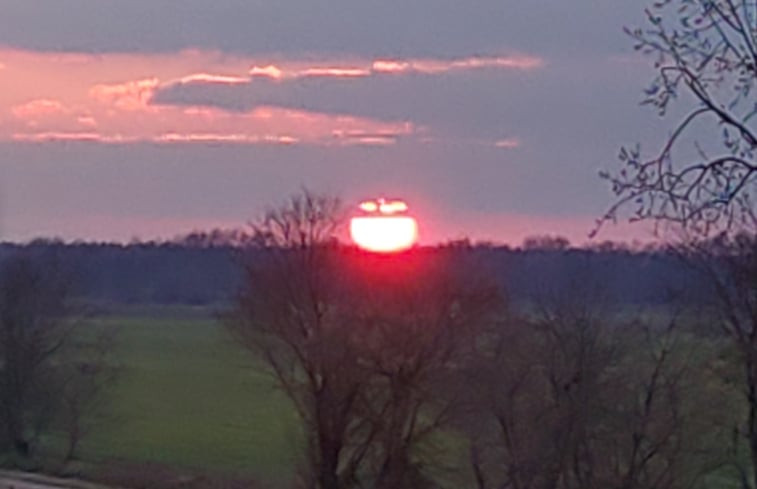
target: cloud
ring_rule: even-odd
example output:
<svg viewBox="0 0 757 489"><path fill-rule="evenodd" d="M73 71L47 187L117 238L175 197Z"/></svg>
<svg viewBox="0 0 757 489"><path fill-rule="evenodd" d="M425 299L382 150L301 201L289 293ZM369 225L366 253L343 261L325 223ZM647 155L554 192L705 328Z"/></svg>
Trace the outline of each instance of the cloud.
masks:
<svg viewBox="0 0 757 489"><path fill-rule="evenodd" d="M77 118L78 124L88 126L87 131L68 129L58 121L35 120L35 124L17 129L9 135L12 140L29 142L74 141L122 144L143 141L159 143L207 143L285 145L306 144L327 146L393 144L400 138L413 134L415 129L411 124L382 122L347 116L338 116L271 107L262 107L246 112L229 112L215 108L136 105L143 97L131 98L134 91L106 90L105 93L127 94L127 98L98 98L109 103L92 120ZM96 91L95 96L100 97L103 91ZM137 83L123 86L137 86Z"/></svg>
<svg viewBox="0 0 757 489"><path fill-rule="evenodd" d="M34 50L102 53L125 52L156 53L174 52L189 48L199 48L256 57L276 55L301 57L316 53L348 56L384 58L402 56L417 58L467 55L471 53L492 53L502 49L533 50L550 55L572 55L578 52L610 52L628 44L621 31L623 25L643 19L643 11L636 2L556 2L552 0L533 0L525 2L504 2L500 0L478 0L474 3L446 0L431 0L359 2L352 0L282 0L263 2L243 2L236 0L184 0L179 4L149 0L121 1L115 9L111 3L94 0L5 0L0 18L0 44Z"/></svg>
<svg viewBox="0 0 757 489"><path fill-rule="evenodd" d="M129 95L134 99L135 92L149 90L157 79L162 83L187 77L192 77L208 81L219 80L224 76L236 76L247 79L246 71L250 68L250 60L218 52L190 50L167 54L107 54L97 55L73 52L41 52L17 50L0 47L0 57L6 66L2 76L3 89L0 93L0 110L11 105L19 105L34 99L57 99L70 104L87 102L90 98L90 90L97 85L103 98L125 97ZM131 82L132 86L118 86L126 82Z"/></svg>
<svg viewBox="0 0 757 489"><path fill-rule="evenodd" d="M504 69L531 70L543 67L546 61L538 56L515 55L513 56L485 57L474 56L454 59L399 59L375 59L344 64L323 62L286 61L279 64L253 65L248 72L251 77L262 77L278 81L305 78L352 78L357 79L378 75L400 75L415 74L438 75L459 71L487 69ZM243 83L248 80L238 79L236 83Z"/></svg>
<svg viewBox="0 0 757 489"><path fill-rule="evenodd" d="M96 85L90 89L89 94L91 97L101 103L111 105L119 109L131 111L132 110L145 110L149 102L160 83L157 78L141 79L122 83L114 84L100 84Z"/></svg>
<svg viewBox="0 0 757 489"><path fill-rule="evenodd" d="M481 69L487 68L528 70L540 68L544 65L544 61L541 57L517 55L519 56L493 57L472 57L448 60L428 59L405 60L389 59L377 59L372 64L372 71L376 73L399 74L410 73L439 74L457 71Z"/></svg>
<svg viewBox="0 0 757 489"><path fill-rule="evenodd" d="M154 142L164 143L183 142L218 143L232 143L255 144L263 143L288 145L298 143L299 139L291 136L246 134L240 133L235 134L213 133L180 133L173 132L161 134L153 138Z"/></svg>
<svg viewBox="0 0 757 489"><path fill-rule="evenodd" d="M511 149L518 148L521 144L519 140L515 138L506 138L495 141L494 146L498 148L507 149Z"/></svg>
<svg viewBox="0 0 757 489"><path fill-rule="evenodd" d="M65 132L44 131L40 132L14 133L11 138L13 141L33 142L71 141L96 142L121 142L125 139L116 135L110 136L103 135L95 132Z"/></svg>
<svg viewBox="0 0 757 489"><path fill-rule="evenodd" d="M186 84L193 83L203 83L227 85L235 85L247 83L250 81L250 77L245 77L230 75L221 75L205 73L197 73L182 77L174 83Z"/></svg>
<svg viewBox="0 0 757 489"><path fill-rule="evenodd" d="M466 138L478 134L471 122L474 116L483 125L488 123L484 113L468 114L459 93L468 86L467 93L479 93L478 82L512 73L529 73L544 66L542 58L526 55L490 57L430 58L300 59L258 60L212 52L192 50L166 55L59 53L42 53L0 49L0 58L13 61L4 76L9 89L0 93L0 112L9 111L14 118L0 124L0 138L30 141L71 140L110 142L150 141L169 142L208 142L242 144L309 144L386 146L454 120L471 134L452 131L454 137ZM511 132L510 128L492 127L492 133ZM435 80L441 77L452 77L439 86ZM442 85L450 94L438 92ZM264 114L276 114L270 120Z"/></svg>
<svg viewBox="0 0 757 489"><path fill-rule="evenodd" d="M357 79L379 75L400 75L415 74L438 75L459 71L487 69L504 69L531 70L543 67L546 61L538 56L515 55L513 56L485 57L474 56L454 59L399 59L377 59L353 62L352 64L326 63L322 62L286 61L278 64L254 65L249 69L249 75L254 78L261 77L279 81L306 78L336 78ZM237 83L243 83L248 80L239 79Z"/></svg>
<svg viewBox="0 0 757 489"><path fill-rule="evenodd" d="M0 50L0 56L14 60L3 81L9 89L0 92L0 139L29 142L74 141L123 144L132 142L242 144L283 145L307 144L330 145L379 144L375 139L342 136L349 133L385 134L382 144L393 144L400 138L412 135L417 128L403 120L379 120L347 114L322 113L299 108L262 105L241 110L231 110L198 104L163 104L155 100L157 92L168 87L231 87L248 84L252 79L246 72L252 63L248 60L212 53L189 51L170 56L112 55L95 56L75 53L38 53ZM310 66L309 77L330 76L318 66ZM148 75L135 78L124 78L124 73ZM4 119L3 112L11 116Z"/></svg>
<svg viewBox="0 0 757 489"><path fill-rule="evenodd" d="M82 115L77 117L77 121L80 125L84 126L88 126L92 127L97 126L97 122L95 118L91 116L87 115Z"/></svg>
<svg viewBox="0 0 757 489"><path fill-rule="evenodd" d="M249 72L250 76L255 77L265 77L277 80L283 78L283 73L281 69L271 64L262 67L256 65L251 68Z"/></svg>
<svg viewBox="0 0 757 489"><path fill-rule="evenodd" d="M360 78L370 76L371 72L367 69L346 67L314 67L306 69L297 75L299 77L325 77L348 78Z"/></svg>
<svg viewBox="0 0 757 489"><path fill-rule="evenodd" d="M34 132L54 134L69 134L76 135L91 130L98 124L89 109L83 106L70 106L57 99L48 99L44 98L29 101L25 103L13 106L10 110L13 120L6 122L6 130L14 134L23 134L29 132ZM3 131L4 127L0 124L0 140L4 136L8 137L8 132ZM41 140L53 139L52 135L41 137ZM80 136L70 136L75 139ZM85 138L93 140L92 136ZM64 139L64 136L57 139Z"/></svg>
<svg viewBox="0 0 757 489"><path fill-rule="evenodd" d="M403 134L399 132L368 132L360 130L351 130L347 131L339 130L333 133L334 138L348 145L355 144L374 145L378 146L394 144Z"/></svg>
<svg viewBox="0 0 757 489"><path fill-rule="evenodd" d="M68 111L60 101L51 99L36 99L24 104L18 105L12 108L11 111L15 117L26 120L34 119L41 116L43 117Z"/></svg>
<svg viewBox="0 0 757 489"><path fill-rule="evenodd" d="M516 92L505 87L524 84L543 75L545 63L541 58L528 56L489 58L471 57L443 60L414 60L408 59L355 61L339 64L293 62L273 64L256 64L249 70L251 80L247 83L223 84L198 82L192 83L165 83L156 89L152 103L159 105L181 105L214 107L232 111L247 111L263 105L339 115L344 114L385 121L411 121L417 125L426 127L439 137L471 139L485 137L493 143L503 134L518 134L518 124L509 108Z"/></svg>

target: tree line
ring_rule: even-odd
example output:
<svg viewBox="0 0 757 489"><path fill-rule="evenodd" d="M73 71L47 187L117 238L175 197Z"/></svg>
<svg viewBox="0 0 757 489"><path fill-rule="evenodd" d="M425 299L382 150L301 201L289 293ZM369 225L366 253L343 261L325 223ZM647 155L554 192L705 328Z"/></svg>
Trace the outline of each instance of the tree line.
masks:
<svg viewBox="0 0 757 489"><path fill-rule="evenodd" d="M246 240L239 239L240 231L195 232L170 242L145 242L126 244L102 243L65 243L53 240L37 240L26 244L0 243L0 258L23 254L45 260L53 257L69 278L71 295L92 305L125 304L166 304L218 306L228 302L243 281L241 262L256 254L260 260L266 259L265 253L249 244L249 233ZM541 289L546 281L568 283L574 271L590 268L595 276L599 277L614 296L625 302L654 304L662 301L667 289L682 283L695 284L692 272L665 247L632 248L619 244L606 242L590 247L573 247L564 239L546 236L529 238L519 247L501 245L461 242L478 261L485 262L497 281L508 290L513 301L526 301ZM697 294L697 288L689 287L690 294ZM707 293L700 287L700 295Z"/></svg>

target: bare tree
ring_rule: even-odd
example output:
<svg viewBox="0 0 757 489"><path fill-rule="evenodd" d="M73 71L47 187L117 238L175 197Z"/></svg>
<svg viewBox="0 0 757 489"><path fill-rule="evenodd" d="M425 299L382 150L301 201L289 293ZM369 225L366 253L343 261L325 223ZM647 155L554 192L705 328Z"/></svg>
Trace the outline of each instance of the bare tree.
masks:
<svg viewBox="0 0 757 489"><path fill-rule="evenodd" d="M735 350L737 361L734 363L741 372L734 376L728 368L722 369L727 378L736 378L738 387L744 399L746 410L734 432L738 437L734 444L734 452L745 441L750 458L746 465L736 456L728 463L735 467L744 488L757 487L757 238L750 234L739 234L732 237L722 234L712 240L692 240L676 248L680 255L689 265L700 272L704 280L711 288L710 311L715 313L715 323Z"/></svg>
<svg viewBox="0 0 757 489"><path fill-rule="evenodd" d="M112 356L116 338L116 331L111 329L96 331L91 331L87 334L81 334L66 347L66 360L58 363L56 367L59 379L56 391L59 404L56 417L61 429L66 435L66 446L63 458L64 463L75 460L80 443L93 429L93 421L101 412L103 403L107 400L106 391L116 381L119 370Z"/></svg>
<svg viewBox="0 0 757 489"><path fill-rule="evenodd" d="M372 486L380 489L430 487L434 483L432 473L450 469L438 461L444 457L444 447L435 446L433 437L451 429L461 403L461 391L456 385L462 371L475 356L481 335L500 319L506 304L498 286L471 256L470 250L458 245L417 251L393 257L380 257L358 253L349 268L360 276L349 281L357 292L355 303L356 322L363 332L365 364L372 376L365 399L366 421L374 433L374 443L368 449L371 473L367 478Z"/></svg>
<svg viewBox="0 0 757 489"><path fill-rule="evenodd" d="M534 310L524 318L512 317L490 336L491 341L470 371L471 410L478 415L461 421L471 435L470 463L479 489L500 488L524 489L539 488L571 489L612 488L688 488L698 479L703 458L696 450L711 455L699 441L699 406L686 400L692 395L691 368L688 349L677 344L676 317L667 324L654 325L644 321L620 321L601 306L601 293L584 282L557 295L543 290Z"/></svg>
<svg viewBox="0 0 757 489"><path fill-rule="evenodd" d="M358 463L354 460L347 461L351 430L357 421L357 408L365 380L364 370L355 352L357 329L347 323L339 295L338 267L333 265L336 257L335 238L340 222L341 207L338 200L304 191L279 208L268 211L260 222L253 224L255 245L245 268L246 274L244 285L238 296L234 310L228 315L226 323L232 334L243 344L262 356L280 387L293 403L303 422L307 444L306 486L321 489L339 489L353 476L343 470L356 471Z"/></svg>
<svg viewBox="0 0 757 489"><path fill-rule="evenodd" d="M620 149L620 159L623 166L619 172L603 172L602 176L611 184L617 200L598 224L615 218L621 207L633 207L633 220L649 219L678 224L704 234L737 226L756 224L752 198L757 170L757 128L755 124L757 105L753 92L757 76L757 5L751 0L658 0L646 10L647 24L642 28L627 29L628 35L634 40L636 49L654 58L657 75L646 91L645 104L653 106L663 116L671 112L675 104L685 104L687 112L674 127L658 152L650 157L643 156L639 146Z"/></svg>
<svg viewBox="0 0 757 489"><path fill-rule="evenodd" d="M20 254L6 259L1 265L0 274L0 451L9 452L26 462L34 456L40 441L40 435L59 430L61 426L55 422L63 421L63 432L68 435L68 446L63 458L67 460L74 455L77 445L85 433L91 406L99 399L104 387L113 377L102 374L109 368L104 357L111 351L112 342L91 338L81 329L83 317L73 305L69 295L70 283L57 260L28 254Z"/></svg>
<svg viewBox="0 0 757 489"><path fill-rule="evenodd" d="M29 257L21 256L6 260L0 272L0 392L2 431L0 438L4 450L10 450L23 457L29 457L46 420L50 419L54 413L54 382L55 370L53 360L69 340L72 328L66 303L66 286L52 274L48 273Z"/></svg>
<svg viewBox="0 0 757 489"><path fill-rule="evenodd" d="M0 399L2 403L2 433L0 437L4 450L10 450L23 457L29 457L45 421L51 418L54 412L54 400L51 394L54 390L54 368L53 359L63 348L70 337L72 330L66 303L66 286L53 275L48 273L28 257L22 256L6 260L0 272Z"/></svg>
<svg viewBox="0 0 757 489"><path fill-rule="evenodd" d="M303 420L307 449L306 487L322 489L357 487L393 488L422 487L432 483L428 470L434 459L422 452L432 449L432 437L445 428L456 402L448 382L474 346L479 325L492 320L501 301L496 287L474 272L461 258L465 251L454 248L412 251L396 255L378 255L334 243L342 212L336 200L305 191L280 208L270 211L254 228L258 245L252 249L245 284L226 322L234 337L261 356Z"/></svg>

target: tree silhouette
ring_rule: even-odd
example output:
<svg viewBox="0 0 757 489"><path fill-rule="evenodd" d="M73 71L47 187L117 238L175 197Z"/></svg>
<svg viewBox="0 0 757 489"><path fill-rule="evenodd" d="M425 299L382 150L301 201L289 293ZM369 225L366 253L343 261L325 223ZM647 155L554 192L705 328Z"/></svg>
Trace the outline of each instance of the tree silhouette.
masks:
<svg viewBox="0 0 757 489"><path fill-rule="evenodd" d="M650 157L643 155L639 145L620 150L621 170L601 174L611 185L617 200L597 224L616 219L620 208L632 207L632 220L647 219L680 225L694 232L705 234L744 226L753 227L756 223L752 199L757 168L755 153L757 149L757 106L753 92L757 77L757 7L749 0L659 0L646 10L647 22L644 27L625 30L635 43L635 49L653 58L657 75L646 90L644 104L653 106L662 117L676 109L685 108L685 115L674 126L659 150Z"/></svg>
<svg viewBox="0 0 757 489"><path fill-rule="evenodd" d="M457 401L445 381L469 359L482 325L495 319L501 303L497 287L461 257L467 250L449 249L414 250L394 255L380 255L335 243L342 212L337 200L304 191L254 225L256 245L245 268L247 275L234 307L225 320L232 335L262 358L303 420L306 444L305 487L321 489L424 487L431 483L426 469L434 463L433 456L422 456L421 447L448 424Z"/></svg>

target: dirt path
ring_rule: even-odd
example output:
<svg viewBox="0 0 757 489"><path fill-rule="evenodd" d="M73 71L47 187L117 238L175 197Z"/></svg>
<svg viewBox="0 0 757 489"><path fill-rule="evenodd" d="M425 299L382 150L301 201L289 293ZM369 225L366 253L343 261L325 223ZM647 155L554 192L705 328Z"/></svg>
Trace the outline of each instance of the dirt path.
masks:
<svg viewBox="0 0 757 489"><path fill-rule="evenodd" d="M0 478L0 489L60 489L62 486L43 484L9 479L5 478Z"/></svg>
<svg viewBox="0 0 757 489"><path fill-rule="evenodd" d="M4 471L0 471L0 489L108 489L106 487L75 480L67 479L63 479L20 472Z"/></svg>

